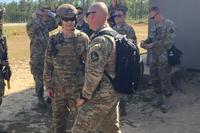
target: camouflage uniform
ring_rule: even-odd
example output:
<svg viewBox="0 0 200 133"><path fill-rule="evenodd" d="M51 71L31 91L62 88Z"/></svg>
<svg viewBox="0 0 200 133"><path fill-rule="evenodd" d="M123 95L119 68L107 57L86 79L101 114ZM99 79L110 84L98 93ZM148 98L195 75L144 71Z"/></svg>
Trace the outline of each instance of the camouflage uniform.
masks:
<svg viewBox="0 0 200 133"><path fill-rule="evenodd" d="M52 99L53 117L53 133L65 133L66 128L67 118L70 112L74 114L71 117L75 117L77 112L75 106L76 102L76 98L78 98L80 94L84 81L84 62L86 54L86 47L89 41L88 36L84 33L80 31L75 29L73 32L73 36L69 37L64 37L64 33L60 32L50 38L49 44L46 52L45 59L44 78L45 84L47 89L54 91L54 98ZM76 13L76 8L69 4L64 4L57 8L56 12L58 16L63 17L75 17ZM76 118L72 118L73 121ZM64 28L61 30L65 30Z"/></svg>
<svg viewBox="0 0 200 133"><path fill-rule="evenodd" d="M86 34L83 33L78 30L75 30L74 34L75 33L74 37L68 38L64 38L62 33L59 33L51 37L50 41L49 46L46 53L45 59L45 63L44 78L47 89L52 88L54 91L55 95L52 101L53 103L53 122L54 132L56 133L60 133L64 132L67 117L70 111L74 112L75 110L75 100L79 95L83 86L84 78L84 68L83 59L86 53L86 46L89 40Z"/></svg>
<svg viewBox="0 0 200 133"><path fill-rule="evenodd" d="M115 75L115 45L114 38L106 35L99 36L92 40L89 46L88 50L86 63L86 67L85 72L86 70L84 86L82 90L82 97L87 99L86 103L79 109L78 115L73 127L73 133L96 133L97 128L101 128L105 133L121 133L119 126L119 116L118 111L119 99L119 95L113 88L111 83L104 73L105 69L113 78ZM113 30L109 27L104 27L99 30ZM95 35L99 32L97 31L92 35Z"/></svg>
<svg viewBox="0 0 200 133"><path fill-rule="evenodd" d="M5 78L3 76L3 70L5 67L9 67L8 58L7 47L6 38L3 33L3 17L4 9L0 9L0 107L2 103L2 99L4 95L5 89L5 84L4 80Z"/></svg>
<svg viewBox="0 0 200 133"><path fill-rule="evenodd" d="M168 64L167 51L174 43L176 35L175 32L175 25L171 20L165 19L160 23L156 24L155 25L153 28L152 33L150 33L153 45L153 47L149 49L150 53L151 53L150 64L150 76L153 84L156 90L155 90L159 95L159 103L161 106L162 109L162 105L165 105L166 99L165 95L166 96L170 96L172 93L172 86L170 81L170 77L169 73L171 69L169 65Z"/></svg>
<svg viewBox="0 0 200 133"><path fill-rule="evenodd" d="M133 27L125 23L124 24L119 26L116 25L112 28L115 30L120 34L125 35L126 35L128 39L133 39L136 44L137 42L137 40L134 29L133 28Z"/></svg>
<svg viewBox="0 0 200 133"><path fill-rule="evenodd" d="M112 4L108 7L109 17L108 21L111 27L112 27L116 25L115 22L114 18L115 10L117 9L121 9L125 11L126 13L128 10L128 8L124 5L121 3L117 4L114 8L112 5Z"/></svg>
<svg viewBox="0 0 200 133"><path fill-rule="evenodd" d="M84 20L82 25L79 25L77 24L76 28L81 31L85 33L89 36L92 34L92 30L90 29L88 24L87 24Z"/></svg>
<svg viewBox="0 0 200 133"><path fill-rule="evenodd" d="M36 93L38 97L40 100L43 99L44 90L43 81L44 59L45 51L46 50L49 39L49 31L53 30L53 29L57 28L57 26L55 18L49 16L45 19L47 20L40 20L42 19L36 16L33 16L31 20L27 23L27 32L30 39L30 62L31 72L33 75L33 76L35 83ZM48 19L48 24L47 22Z"/></svg>
<svg viewBox="0 0 200 133"><path fill-rule="evenodd" d="M133 30L132 26L129 26L129 25L125 23L121 25L120 26L116 25L112 28L117 31L119 34L126 35L128 39L133 39L136 44L137 42L137 40L134 29ZM119 103L120 107L120 114L121 116L125 116L126 114L126 102L127 102L129 98L128 97L130 96L122 96L120 99L120 105ZM131 95L130 97L132 97Z"/></svg>
<svg viewBox="0 0 200 133"><path fill-rule="evenodd" d="M4 97L5 85L5 84L2 71L3 69L4 64L4 60L2 58L5 51L5 46L2 45L4 45L3 40L4 37L3 32L3 26L4 25L0 24L0 104L1 106L3 95Z"/></svg>

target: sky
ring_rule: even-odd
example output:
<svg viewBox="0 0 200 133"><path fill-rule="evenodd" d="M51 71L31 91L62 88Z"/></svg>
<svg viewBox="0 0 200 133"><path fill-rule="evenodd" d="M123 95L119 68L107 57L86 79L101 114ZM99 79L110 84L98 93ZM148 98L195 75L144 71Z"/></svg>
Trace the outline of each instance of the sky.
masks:
<svg viewBox="0 0 200 133"><path fill-rule="evenodd" d="M20 0L0 0L0 2L4 2L9 3L13 1L19 2L18 1Z"/></svg>

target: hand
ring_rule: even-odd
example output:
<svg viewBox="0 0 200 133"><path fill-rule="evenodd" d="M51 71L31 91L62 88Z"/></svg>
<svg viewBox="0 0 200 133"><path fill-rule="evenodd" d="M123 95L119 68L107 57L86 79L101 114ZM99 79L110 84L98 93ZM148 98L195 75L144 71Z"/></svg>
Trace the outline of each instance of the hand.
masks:
<svg viewBox="0 0 200 133"><path fill-rule="evenodd" d="M52 99L54 98L54 91L52 89L48 89L47 92L48 97Z"/></svg>
<svg viewBox="0 0 200 133"><path fill-rule="evenodd" d="M87 100L83 99L78 98L77 100L76 98L76 106L77 108L83 105L86 101Z"/></svg>
<svg viewBox="0 0 200 133"><path fill-rule="evenodd" d="M145 46L147 50L148 49L149 49L153 47L153 43L150 43Z"/></svg>
<svg viewBox="0 0 200 133"><path fill-rule="evenodd" d="M9 66L9 62L7 61L2 61L2 65L8 67Z"/></svg>
<svg viewBox="0 0 200 133"><path fill-rule="evenodd" d="M142 48L145 48L145 44L143 39L140 44L141 49Z"/></svg>

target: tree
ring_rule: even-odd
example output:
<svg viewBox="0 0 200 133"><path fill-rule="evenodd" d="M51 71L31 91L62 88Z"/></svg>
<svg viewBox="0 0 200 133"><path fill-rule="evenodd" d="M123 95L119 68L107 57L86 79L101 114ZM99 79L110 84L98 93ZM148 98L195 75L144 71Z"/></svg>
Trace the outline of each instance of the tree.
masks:
<svg viewBox="0 0 200 133"><path fill-rule="evenodd" d="M111 2L111 0L20 0L18 3L13 1L13 2L10 3L0 2L0 6L6 8L6 14L4 18L5 18L6 22L27 22L27 21L31 16L32 12L38 8L43 7L50 7L51 9L55 9L60 5L65 3L69 3L74 5L75 6L79 6L83 7L84 11L87 11L90 4L96 1L100 1L105 2L107 6L109 6ZM117 0L124 4L128 7L128 12L127 14L128 18L136 20L141 20L147 16L148 12L148 0Z"/></svg>

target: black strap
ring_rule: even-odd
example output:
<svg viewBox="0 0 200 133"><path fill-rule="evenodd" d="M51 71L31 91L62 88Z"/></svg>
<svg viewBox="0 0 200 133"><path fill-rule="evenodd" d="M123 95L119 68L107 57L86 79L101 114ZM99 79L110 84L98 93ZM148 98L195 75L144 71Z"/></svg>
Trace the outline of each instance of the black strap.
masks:
<svg viewBox="0 0 200 133"><path fill-rule="evenodd" d="M96 35L91 38L91 40L92 40L98 36L107 35L109 35L113 37L117 37L116 36L118 33L116 31L112 30L102 30L98 32L97 31Z"/></svg>
<svg viewBox="0 0 200 133"><path fill-rule="evenodd" d="M104 70L104 73L108 78L113 85L113 80L111 76L110 76L106 70Z"/></svg>

